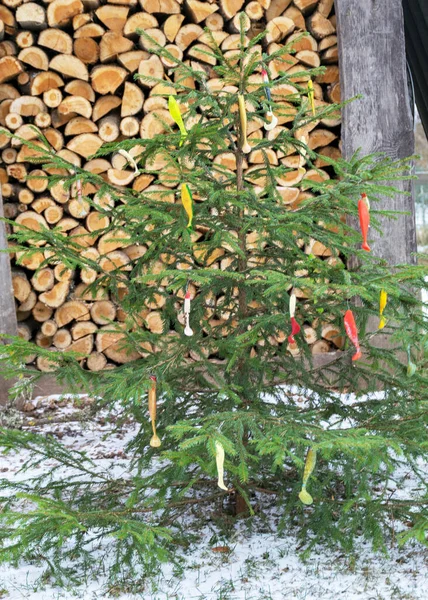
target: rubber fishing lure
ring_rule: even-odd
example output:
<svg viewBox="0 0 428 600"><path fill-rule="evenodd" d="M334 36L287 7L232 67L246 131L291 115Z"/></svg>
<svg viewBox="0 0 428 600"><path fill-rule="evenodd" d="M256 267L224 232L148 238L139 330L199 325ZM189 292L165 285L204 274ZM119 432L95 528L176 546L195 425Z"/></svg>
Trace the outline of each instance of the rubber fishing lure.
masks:
<svg viewBox="0 0 428 600"><path fill-rule="evenodd" d="M278 123L277 117L273 114L271 106L272 99L271 97L271 93L269 85L270 84L268 74L266 70L262 68L262 75L264 86L264 90L267 100L269 104L269 109L265 115L271 122L263 124L266 131L270 131L276 127Z"/></svg>
<svg viewBox="0 0 428 600"><path fill-rule="evenodd" d="M190 321L191 299L191 295L190 290L187 290L185 295L184 304L185 325L184 334L189 337L193 335L193 331L190 326Z"/></svg>
<svg viewBox="0 0 428 600"><path fill-rule="evenodd" d="M188 184L183 183L181 187L181 198L182 204L185 210L188 217L188 221L187 228L191 228L193 219L193 199Z"/></svg>
<svg viewBox="0 0 428 600"><path fill-rule="evenodd" d="M179 106L175 98L171 95L168 100L168 109L170 114L174 121L178 126L180 130L181 136L180 147L183 143L188 134L183 121Z"/></svg>
<svg viewBox="0 0 428 600"><path fill-rule="evenodd" d="M135 175L136 174L137 176L139 173L137 162L135 160L129 152L123 149L119 149L118 152L121 155L133 166Z"/></svg>
<svg viewBox="0 0 428 600"><path fill-rule="evenodd" d="M307 87L308 89L308 100L310 104L313 116L316 116L314 93L313 83L311 79L309 79Z"/></svg>
<svg viewBox="0 0 428 600"><path fill-rule="evenodd" d="M216 441L215 443L216 459L216 464L218 476L217 486L223 490L227 491L229 489L225 486L224 479L224 464L225 454L223 446L220 442Z"/></svg>
<svg viewBox="0 0 428 600"><path fill-rule="evenodd" d="M148 394L148 402L149 414L151 421L153 434L150 440L150 447L156 448L161 445L161 441L156 432L156 421L157 403L156 380L156 376L150 376L151 384Z"/></svg>
<svg viewBox="0 0 428 600"><path fill-rule="evenodd" d="M360 224L363 240L362 248L370 253L370 248L367 242L368 231L370 224L370 204L366 194L363 193L360 198L358 202L358 208Z"/></svg>
<svg viewBox="0 0 428 600"><path fill-rule="evenodd" d="M359 343L358 332L354 316L352 311L349 308L344 315L344 323L346 332L349 338L354 345L356 349L356 353L353 355L352 360L355 361L361 358L362 355Z"/></svg>
<svg viewBox="0 0 428 600"><path fill-rule="evenodd" d="M289 309L291 325L291 333L288 337L288 342L294 344L295 340L294 335L298 334L302 330L295 318L296 301L296 297L293 292L290 296Z"/></svg>
<svg viewBox="0 0 428 600"><path fill-rule="evenodd" d="M308 452L306 457L301 490L299 494L299 498L303 504L308 505L312 504L313 500L312 496L308 493L306 489L307 483L315 467L316 463L316 450L309 448Z"/></svg>
<svg viewBox="0 0 428 600"><path fill-rule="evenodd" d="M386 320L383 314L385 308L387 303L387 292L386 292L382 289L380 293L379 304L379 313L380 319L378 327L379 331L380 330L384 328L386 324Z"/></svg>
<svg viewBox="0 0 428 600"><path fill-rule="evenodd" d="M238 100L240 119L241 141L241 148L243 153L248 154L252 149L247 139L247 118L244 95L238 93Z"/></svg>
<svg viewBox="0 0 428 600"><path fill-rule="evenodd" d="M408 346L407 349L408 364L407 365L407 377L411 377L416 373L417 367L415 363L413 363L411 359L410 346Z"/></svg>

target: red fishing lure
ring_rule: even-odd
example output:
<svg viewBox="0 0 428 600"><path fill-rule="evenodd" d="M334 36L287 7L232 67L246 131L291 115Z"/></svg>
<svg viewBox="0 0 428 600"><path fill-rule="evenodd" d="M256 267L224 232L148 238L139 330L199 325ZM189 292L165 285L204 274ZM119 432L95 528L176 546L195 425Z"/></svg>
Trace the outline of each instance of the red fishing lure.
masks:
<svg viewBox="0 0 428 600"><path fill-rule="evenodd" d="M301 328L295 318L296 301L296 297L293 292L290 296L289 305L289 309L291 325L291 333L288 337L288 341L290 344L294 344L295 340L294 336L300 332Z"/></svg>
<svg viewBox="0 0 428 600"><path fill-rule="evenodd" d="M370 248L367 242L368 229L370 224L370 214L369 209L370 207L368 199L366 194L362 194L358 202L358 208L360 224L363 240L362 248L370 253Z"/></svg>
<svg viewBox="0 0 428 600"><path fill-rule="evenodd" d="M294 335L298 334L300 332L301 328L300 326L294 317L291 317L291 335L288 336L288 342L294 344L295 340Z"/></svg>
<svg viewBox="0 0 428 600"><path fill-rule="evenodd" d="M359 359L362 355L360 348L358 336L358 332L354 316L352 311L348 309L344 316L344 323L346 332L349 338L354 345L356 349L356 353L353 355L352 360L354 361Z"/></svg>

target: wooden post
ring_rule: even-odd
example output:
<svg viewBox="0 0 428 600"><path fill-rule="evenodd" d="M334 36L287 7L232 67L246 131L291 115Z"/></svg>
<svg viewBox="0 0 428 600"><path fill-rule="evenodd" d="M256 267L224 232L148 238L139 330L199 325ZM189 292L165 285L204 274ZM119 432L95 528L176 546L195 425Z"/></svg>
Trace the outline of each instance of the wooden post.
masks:
<svg viewBox="0 0 428 600"><path fill-rule="evenodd" d="M17 335L17 324L11 272L9 255L4 252L0 252L0 280L1 284L0 291L0 334ZM0 377L0 406L5 405L8 397L8 390L10 385L7 381ZM5 223L0 220L0 251L7 249L7 240ZM3 217L3 204L1 191L0 187L0 217ZM7 343L2 338L0 345Z"/></svg>
<svg viewBox="0 0 428 600"><path fill-rule="evenodd" d="M342 101L361 93L363 98L346 105L343 110L342 149L345 158L349 159L359 147L363 153L384 152L393 159L404 158L414 153L414 127L407 80L402 0L335 0L338 27L340 79ZM399 195L392 199L386 198L375 204L375 208L411 212L410 216L401 216L396 219L382 219L383 236L372 228L370 232L370 244L374 254L387 260L390 265L415 262L411 253L416 251L416 234L414 201L412 196ZM412 181L390 183L404 192L412 192Z"/></svg>

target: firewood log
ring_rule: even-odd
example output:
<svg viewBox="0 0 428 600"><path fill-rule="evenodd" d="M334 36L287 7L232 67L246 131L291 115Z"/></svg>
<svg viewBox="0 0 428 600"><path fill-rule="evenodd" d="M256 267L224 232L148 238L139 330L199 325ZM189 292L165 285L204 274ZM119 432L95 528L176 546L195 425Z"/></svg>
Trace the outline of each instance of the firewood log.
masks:
<svg viewBox="0 0 428 600"><path fill-rule="evenodd" d="M56 348L60 350L64 350L70 346L72 342L71 334L69 330L64 328L59 328L55 333L53 337L53 343Z"/></svg>
<svg viewBox="0 0 428 600"><path fill-rule="evenodd" d="M49 90L59 88L65 85L61 77L56 73L49 71L37 74L35 78L31 81L31 96L38 96Z"/></svg>
<svg viewBox="0 0 428 600"><path fill-rule="evenodd" d="M45 105L49 108L57 108L60 104L62 100L62 94L60 90L58 89L52 89L43 93L43 101Z"/></svg>
<svg viewBox="0 0 428 600"><path fill-rule="evenodd" d="M55 371L57 367L57 364L53 359L51 360L43 356L38 356L36 359L36 363L37 369L43 372L47 372L47 373ZM54 351L57 348L53 348Z"/></svg>
<svg viewBox="0 0 428 600"><path fill-rule="evenodd" d="M25 302L31 292L31 285L26 276L24 272L12 272L12 282L14 297L21 303Z"/></svg>
<svg viewBox="0 0 428 600"><path fill-rule="evenodd" d="M39 295L39 300L48 306L52 308L58 308L64 303L67 296L69 292L70 286L70 282L58 282L50 290Z"/></svg>
<svg viewBox="0 0 428 600"><path fill-rule="evenodd" d="M292 0L272 0L269 5L266 9L266 21L269 21L276 17L281 16L291 3ZM261 2L258 3L262 4Z"/></svg>
<svg viewBox="0 0 428 600"><path fill-rule="evenodd" d="M116 108L121 105L121 97L110 94L105 95L105 96L98 98L93 108L92 117L92 121L96 122L101 118L109 113Z"/></svg>
<svg viewBox="0 0 428 600"><path fill-rule="evenodd" d="M70 300L70 301L63 303L55 312L54 318L58 326L59 327L63 327L72 321L88 320L90 317L89 313L89 309L85 303L79 300ZM87 287L83 284L85 289Z"/></svg>
<svg viewBox="0 0 428 600"><path fill-rule="evenodd" d="M181 12L180 3L176 0L140 0L140 2L142 9L149 13L173 15L171 14L177 14Z"/></svg>
<svg viewBox="0 0 428 600"><path fill-rule="evenodd" d="M26 48L22 49L18 56L18 58L21 62L31 66L37 70L43 71L47 71L49 67L49 59L47 54L42 49L35 46L33 46Z"/></svg>
<svg viewBox="0 0 428 600"><path fill-rule="evenodd" d="M124 137L133 137L137 136L139 129L139 122L137 118L131 116L121 119L120 126L120 131Z"/></svg>
<svg viewBox="0 0 428 600"><path fill-rule="evenodd" d="M87 38L85 39L92 38L100 38L105 34L105 29L100 25L96 23L89 23L84 25L80 28L74 33L74 39Z"/></svg>
<svg viewBox="0 0 428 600"><path fill-rule="evenodd" d="M86 65L78 58L72 55L59 54L52 58L49 64L49 68L60 73L65 76L72 78L80 79L84 81L89 81L89 74Z"/></svg>
<svg viewBox="0 0 428 600"><path fill-rule="evenodd" d="M74 41L73 46L73 52L75 56L85 64L91 65L97 63L100 59L100 54L101 48L95 40L90 38L79 38Z"/></svg>
<svg viewBox="0 0 428 600"><path fill-rule="evenodd" d="M22 312L28 312L31 314L32 309L34 308L37 302L37 294L32 290L26 300L19 305L19 310Z"/></svg>
<svg viewBox="0 0 428 600"><path fill-rule="evenodd" d="M32 336L32 333L30 327L25 323L19 323L17 329L17 334L20 338L25 340L27 341L31 340Z"/></svg>
<svg viewBox="0 0 428 600"><path fill-rule="evenodd" d="M107 300L103 300L94 302L90 310L91 318L93 322L99 325L105 325L115 320L116 314L116 308L112 302Z"/></svg>
<svg viewBox="0 0 428 600"><path fill-rule="evenodd" d="M40 330L45 336L53 338L53 337L56 333L58 329L58 327L55 321L50 319L42 323Z"/></svg>
<svg viewBox="0 0 428 600"><path fill-rule="evenodd" d="M172 43L174 42L177 34L185 18L184 14L173 14L166 19L163 25L163 30L168 41Z"/></svg>
<svg viewBox="0 0 428 600"><path fill-rule="evenodd" d="M190 15L190 17L194 23L199 23L205 20L208 16L212 14L218 10L218 6L205 2L198 0L186 0L186 7Z"/></svg>
<svg viewBox="0 0 428 600"><path fill-rule="evenodd" d="M77 352L87 356L91 354L94 344L94 339L92 334L86 336L81 338L78 340L71 343L66 349L67 352Z"/></svg>
<svg viewBox="0 0 428 600"><path fill-rule="evenodd" d="M17 151L13 148L5 148L1 153L1 158L3 163L8 164L12 164L16 162L17 156Z"/></svg>
<svg viewBox="0 0 428 600"><path fill-rule="evenodd" d="M73 17L78 14L83 13L84 9L82 2L79 0L54 0L48 5L47 16L49 27L62 27L68 24Z"/></svg>
<svg viewBox="0 0 428 600"><path fill-rule="evenodd" d="M308 28L311 33L316 39L320 40L327 36L331 35L335 33L336 29L328 19L324 16L320 12L316 11L309 17L308 22Z"/></svg>
<svg viewBox="0 0 428 600"><path fill-rule="evenodd" d="M87 368L91 371L95 372L100 371L104 369L107 363L107 359L103 353L97 352L92 352L88 357L86 363Z"/></svg>
<svg viewBox="0 0 428 600"><path fill-rule="evenodd" d="M141 61L149 58L149 53L143 50L134 50L117 55L117 59L119 63L131 73L134 73L138 68Z"/></svg>
<svg viewBox="0 0 428 600"><path fill-rule="evenodd" d="M134 46L132 40L128 39L119 33L114 31L109 31L103 35L100 43L99 50L100 59L103 64L117 59L118 55L131 51Z"/></svg>
<svg viewBox="0 0 428 600"><path fill-rule="evenodd" d="M6 82L14 78L23 71L22 64L13 56L5 56L0 59L0 83Z"/></svg>
<svg viewBox="0 0 428 600"><path fill-rule="evenodd" d="M71 329L71 333L73 341L77 340L88 335L94 334L98 329L97 325L90 321L85 321L81 322L77 322L73 325Z"/></svg>
<svg viewBox="0 0 428 600"><path fill-rule="evenodd" d="M94 134L90 133L86 133L77 136L70 140L67 145L67 148L87 159L90 156L96 153L98 149L102 146L103 142L100 137Z"/></svg>
<svg viewBox="0 0 428 600"><path fill-rule="evenodd" d="M22 29L37 30L46 28L46 13L44 8L34 2L28 2L17 7L16 14L16 20Z"/></svg>
<svg viewBox="0 0 428 600"><path fill-rule="evenodd" d="M110 94L114 94L118 87L124 82L128 75L127 71L121 67L113 65L99 65L94 68L91 73L91 81L93 89L98 93L102 95Z"/></svg>
<svg viewBox="0 0 428 600"><path fill-rule="evenodd" d="M6 115L5 120L5 124L8 129L12 131L16 130L22 126L23 124L23 119L20 114L12 112L10 112Z"/></svg>
<svg viewBox="0 0 428 600"><path fill-rule="evenodd" d="M36 334L35 338L35 342L39 347L47 349L48 348L52 345L53 338L42 333L42 331L38 331Z"/></svg>
<svg viewBox="0 0 428 600"><path fill-rule="evenodd" d="M31 279L31 283L33 288L37 291L42 292L48 291L52 289L55 283L55 279L53 270L47 267L39 270L35 273Z"/></svg>
<svg viewBox="0 0 428 600"><path fill-rule="evenodd" d="M38 322L44 322L50 319L53 313L53 309L42 302L38 301L35 305L31 312L34 319Z"/></svg>
<svg viewBox="0 0 428 600"><path fill-rule="evenodd" d="M67 33L59 29L52 29L48 28L40 33L37 41L38 45L45 47L55 52L63 54L72 54L73 46L73 42L71 36Z"/></svg>
<svg viewBox="0 0 428 600"><path fill-rule="evenodd" d="M125 6L118 6L107 4L95 10L96 17L109 29L116 32L122 32L126 23L129 11L129 8Z"/></svg>
<svg viewBox="0 0 428 600"><path fill-rule="evenodd" d="M97 351L106 355L109 359L122 364L140 358L140 353L135 350L126 348L126 336L123 332L125 325L121 323L116 323L113 325L102 326L96 335L96 347Z"/></svg>

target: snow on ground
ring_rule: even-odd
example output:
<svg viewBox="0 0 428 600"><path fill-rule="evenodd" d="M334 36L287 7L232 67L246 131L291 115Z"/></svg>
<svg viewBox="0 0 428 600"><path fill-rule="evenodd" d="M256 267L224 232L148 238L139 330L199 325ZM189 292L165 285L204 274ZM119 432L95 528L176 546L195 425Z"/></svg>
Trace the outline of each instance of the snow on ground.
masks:
<svg viewBox="0 0 428 600"><path fill-rule="evenodd" d="M245 527L238 524L234 540L213 539L214 531L207 527L199 533L199 542L186 552L187 566L179 573L171 566L164 566L157 579L149 581L139 594L123 594L114 597L121 600L258 600L428 600L428 551L420 544L412 544L399 548L391 546L388 557L373 553L369 544L359 542L356 555L351 557L324 547L319 547L305 563L299 557L300 545L292 531L280 537L269 531L251 535ZM60 400L58 396L36 400L36 410L29 413L28 418L34 431L54 431L65 445L76 450L85 450L102 468L123 476L129 460L123 449L136 430L129 426L105 438L111 427L102 417L86 423L73 422L49 424L37 426L37 418L51 415L56 419L72 411L72 400ZM70 600L77 598L84 600L106 600L112 597L105 589L105 582L101 579L67 590L36 584L43 571L42 567L23 563L17 568L0 566L0 597L9 600ZM0 456L0 476L8 478L22 477L17 473L25 458L22 454L13 456ZM214 552L213 547L228 547L227 552Z"/></svg>

